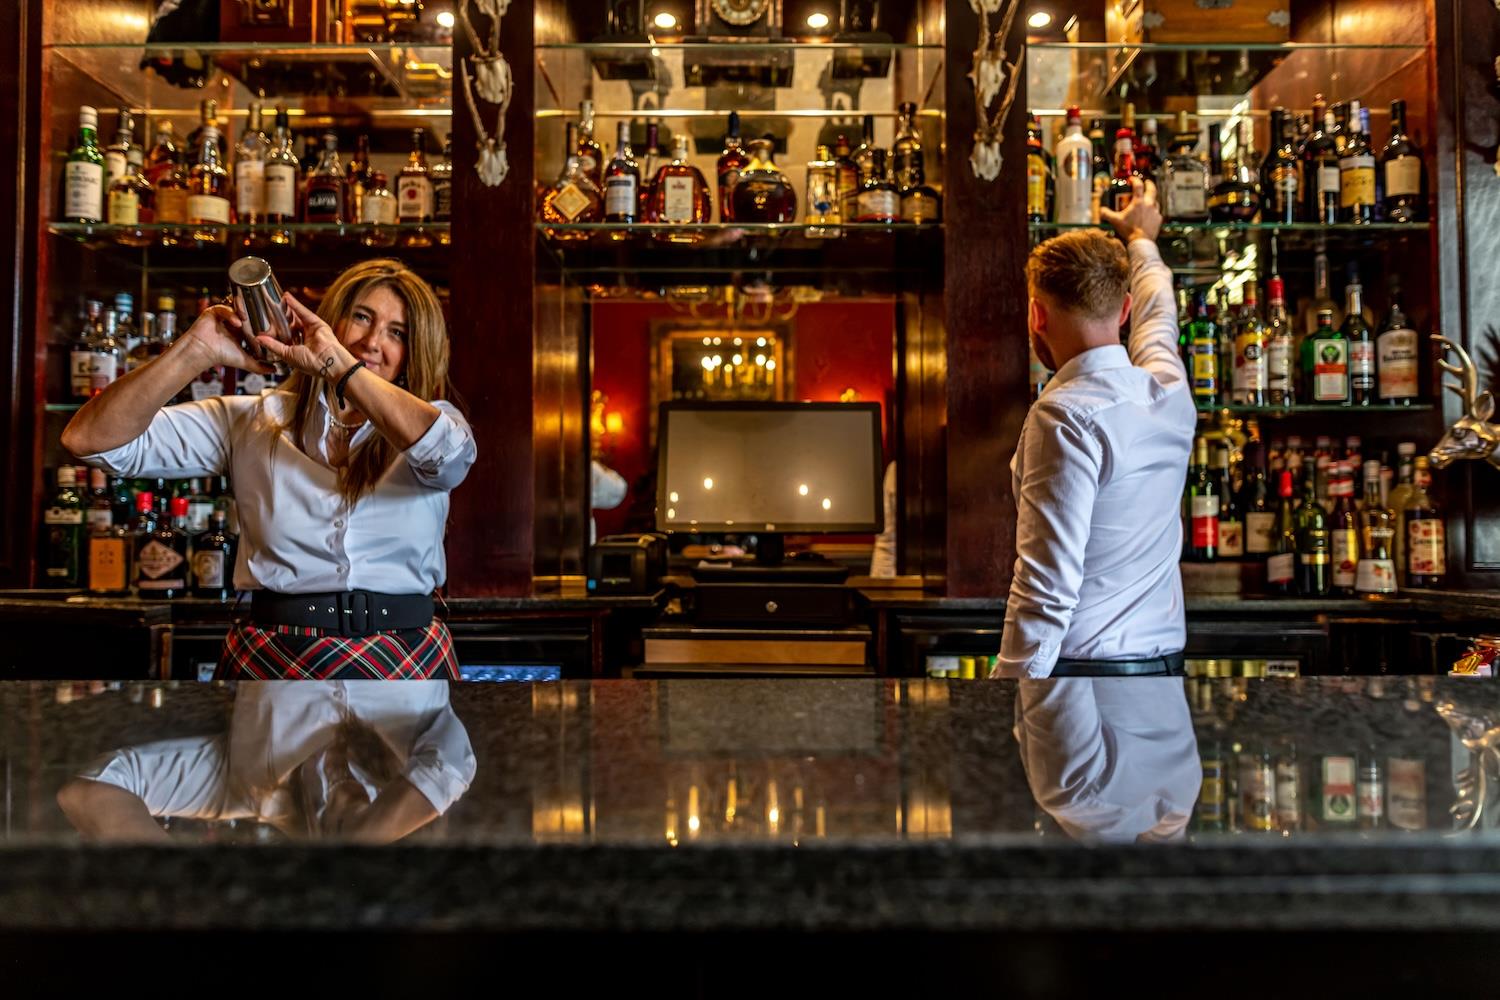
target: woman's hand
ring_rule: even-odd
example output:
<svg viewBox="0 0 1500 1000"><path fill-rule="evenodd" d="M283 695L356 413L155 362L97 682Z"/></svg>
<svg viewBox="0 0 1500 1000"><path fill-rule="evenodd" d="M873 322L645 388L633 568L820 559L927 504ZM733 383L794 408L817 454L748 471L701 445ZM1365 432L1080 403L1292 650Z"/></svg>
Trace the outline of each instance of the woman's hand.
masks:
<svg viewBox="0 0 1500 1000"><path fill-rule="evenodd" d="M268 354L292 368L307 375L333 382L342 377L355 362L353 355L341 344L333 330L314 312L301 303L291 293L283 293L283 301L290 313L292 330L298 341L292 344L284 344L268 333L260 332L255 340Z"/></svg>
<svg viewBox="0 0 1500 1000"><path fill-rule="evenodd" d="M179 340L184 343L184 349L198 352L202 359L199 370L220 366L227 366L250 372L270 374L274 369L252 357L244 348L241 336L245 321L228 305L213 305L202 313Z"/></svg>

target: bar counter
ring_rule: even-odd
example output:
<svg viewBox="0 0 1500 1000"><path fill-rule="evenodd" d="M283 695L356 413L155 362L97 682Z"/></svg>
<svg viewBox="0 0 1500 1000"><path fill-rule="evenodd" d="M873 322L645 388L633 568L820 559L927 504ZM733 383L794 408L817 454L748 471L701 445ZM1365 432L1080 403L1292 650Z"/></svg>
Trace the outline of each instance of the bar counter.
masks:
<svg viewBox="0 0 1500 1000"><path fill-rule="evenodd" d="M1475 940L1500 930L1500 834L1493 811L1500 773L1500 685L1472 679L1177 680L1141 679L974 683L918 680L574 682L555 684L78 684L8 682L0 687L7 829L0 851L0 953L48 954L86 931L196 931L196 940L282 940L312 931L347 932L364 942L441 939L436 952L473 963L470 934L502 935L534 958L567 959L584 946L703 971L755 944L812 972L875 942L896 942L938 966L874 963L844 969L853 982L902 982L1029 959L1059 987L1105 984L1111 965L1046 961L1081 946L1126 968L1170 955L1186 939L1146 932L1234 933L1235 948L1197 956L1204 967L1243 962L1245 945L1275 947L1278 961L1309 961L1307 984L1378 985L1381 942L1399 941L1404 969L1434 985L1475 972ZM374 796L400 776L452 796L446 814L396 845L352 846L325 831L334 771ZM166 813L170 846L85 842L58 804L58 788L81 772L106 776ZM1380 762L1384 812L1377 822L1322 779L1321 760L1344 757ZM1250 769L1262 751L1299 775L1301 808L1293 821L1286 798L1258 799ZM1319 949L1347 949L1348 963L1316 971ZM569 970L582 984L607 981L608 968ZM1215 759L1240 788L1204 780Z"/></svg>

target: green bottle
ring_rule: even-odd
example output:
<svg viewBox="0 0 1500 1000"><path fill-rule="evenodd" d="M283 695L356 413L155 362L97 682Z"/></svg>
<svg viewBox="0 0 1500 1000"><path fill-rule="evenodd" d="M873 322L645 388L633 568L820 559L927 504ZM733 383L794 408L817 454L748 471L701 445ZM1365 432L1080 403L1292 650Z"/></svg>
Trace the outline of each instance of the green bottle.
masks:
<svg viewBox="0 0 1500 1000"><path fill-rule="evenodd" d="M1314 332L1303 341L1302 366L1304 381L1304 399L1314 404L1335 404L1350 405L1350 387L1349 342L1343 332L1333 327L1333 310L1323 309L1317 312L1318 325Z"/></svg>
<svg viewBox="0 0 1500 1000"><path fill-rule="evenodd" d="M84 503L82 493L78 490L76 469L70 465L57 468L57 489L43 519L47 537L44 573L47 585L58 587L78 587L81 581L80 571L84 540Z"/></svg>
<svg viewBox="0 0 1500 1000"><path fill-rule="evenodd" d="M1299 594L1305 597L1324 597L1329 595L1331 588L1331 562L1330 541L1327 514L1317 499L1315 478L1307 475L1304 479L1304 499L1296 514L1297 554L1297 581Z"/></svg>
<svg viewBox="0 0 1500 1000"><path fill-rule="evenodd" d="M77 144L70 152L65 164L63 180L64 198L63 216L67 221L75 223L99 223L103 217L105 164L103 155L97 146L97 110L84 105L81 109Z"/></svg>
<svg viewBox="0 0 1500 1000"><path fill-rule="evenodd" d="M1192 384L1194 401L1200 408L1215 406L1219 399L1218 331L1215 324L1208 314L1208 307L1205 292L1199 291L1194 296L1194 316L1188 327L1187 334L1188 367Z"/></svg>

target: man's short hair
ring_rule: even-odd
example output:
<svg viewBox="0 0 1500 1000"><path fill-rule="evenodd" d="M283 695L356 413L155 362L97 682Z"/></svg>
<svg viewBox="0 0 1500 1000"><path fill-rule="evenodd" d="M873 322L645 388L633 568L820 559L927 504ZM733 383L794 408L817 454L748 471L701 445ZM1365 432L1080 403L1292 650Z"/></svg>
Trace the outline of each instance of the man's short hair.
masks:
<svg viewBox="0 0 1500 1000"><path fill-rule="evenodd" d="M1119 241L1098 229L1083 229L1068 232L1043 242L1032 250L1026 268L1028 291L1033 296L1043 292L1060 307L1092 319L1117 319L1129 287L1129 265L1127 253Z"/></svg>

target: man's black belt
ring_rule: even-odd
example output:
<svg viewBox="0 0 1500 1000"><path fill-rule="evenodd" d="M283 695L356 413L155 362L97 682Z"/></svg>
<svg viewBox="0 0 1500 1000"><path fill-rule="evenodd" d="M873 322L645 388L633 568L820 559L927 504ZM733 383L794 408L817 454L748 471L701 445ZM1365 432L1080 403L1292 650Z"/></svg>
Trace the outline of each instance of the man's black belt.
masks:
<svg viewBox="0 0 1500 1000"><path fill-rule="evenodd" d="M298 594L284 594L261 590L253 593L250 618L255 625L317 628L346 637L362 637L385 631L425 628L432 624L434 605L431 595L394 595L362 591Z"/></svg>
<svg viewBox="0 0 1500 1000"><path fill-rule="evenodd" d="M1183 653L1178 652L1148 659L1124 660L1097 660L1059 659L1054 667L1050 676L1055 677L1112 677L1135 676L1184 676L1185 664Z"/></svg>

